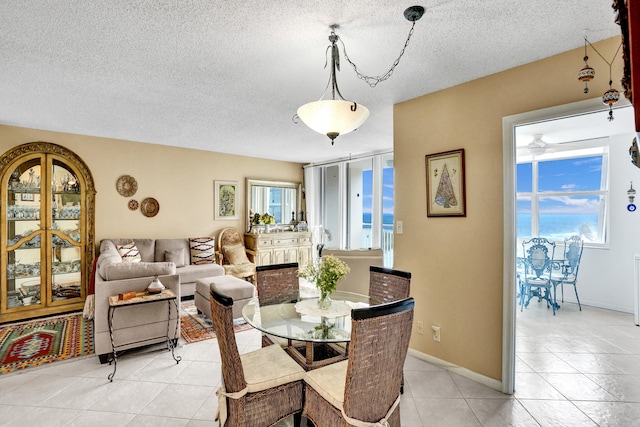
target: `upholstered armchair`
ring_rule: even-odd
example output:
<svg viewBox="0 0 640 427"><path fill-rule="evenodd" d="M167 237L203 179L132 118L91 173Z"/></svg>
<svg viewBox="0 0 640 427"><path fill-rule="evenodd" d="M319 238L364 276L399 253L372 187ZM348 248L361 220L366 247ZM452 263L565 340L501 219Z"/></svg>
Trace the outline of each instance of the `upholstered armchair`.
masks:
<svg viewBox="0 0 640 427"><path fill-rule="evenodd" d="M219 233L218 240L218 250L217 254L218 262L225 269L225 274L244 279L249 281L255 284L256 265L253 261L255 255L253 251L245 247L243 237L237 229L233 228L225 228Z"/></svg>

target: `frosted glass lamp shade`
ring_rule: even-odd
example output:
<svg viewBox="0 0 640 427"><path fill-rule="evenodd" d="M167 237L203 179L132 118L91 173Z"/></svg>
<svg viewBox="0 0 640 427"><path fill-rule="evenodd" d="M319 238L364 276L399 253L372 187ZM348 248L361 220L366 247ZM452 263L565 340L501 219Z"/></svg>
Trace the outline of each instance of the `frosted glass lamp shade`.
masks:
<svg viewBox="0 0 640 427"><path fill-rule="evenodd" d="M362 105L353 102L341 100L321 100L305 104L298 108L297 113L299 117L308 127L317 132L326 135L333 140L339 135L345 134L354 130L364 123L368 118L370 114L368 109ZM356 105L355 111L351 111L354 105Z"/></svg>

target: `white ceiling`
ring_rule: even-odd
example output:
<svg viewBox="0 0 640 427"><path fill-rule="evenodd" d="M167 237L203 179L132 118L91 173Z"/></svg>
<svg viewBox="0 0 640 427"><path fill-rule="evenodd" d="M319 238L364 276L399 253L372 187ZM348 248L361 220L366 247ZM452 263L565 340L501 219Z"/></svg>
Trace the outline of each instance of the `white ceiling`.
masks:
<svg viewBox="0 0 640 427"><path fill-rule="evenodd" d="M240 2L227 0L59 0L1 1L0 6L0 124L91 135L300 162L315 162L393 148L393 104L582 46L585 30L591 43L620 34L609 0L440 0L424 2L377 0L302 2L293 0ZM300 105L321 98L329 75L324 66L330 25L335 24L350 57L366 75L382 75L399 55L411 24L403 18L404 8L419 3L427 9L424 17L416 23L414 36L392 78L373 89L358 79L344 59L337 79L343 96L369 107L371 117L358 131L338 137L334 146L324 137L291 120ZM582 64L577 57L576 74Z"/></svg>

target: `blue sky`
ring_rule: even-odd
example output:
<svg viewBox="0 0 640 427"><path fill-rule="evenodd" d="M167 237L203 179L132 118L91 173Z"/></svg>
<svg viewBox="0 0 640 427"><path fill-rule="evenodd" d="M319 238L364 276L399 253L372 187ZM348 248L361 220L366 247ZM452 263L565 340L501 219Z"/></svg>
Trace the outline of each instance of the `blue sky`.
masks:
<svg viewBox="0 0 640 427"><path fill-rule="evenodd" d="M383 168L383 214L393 214L394 202L394 172L393 168ZM363 213L371 213L372 209L372 170L367 170L363 172Z"/></svg>
<svg viewBox="0 0 640 427"><path fill-rule="evenodd" d="M538 193L555 192L600 191L603 156L586 157L538 162ZM597 214L600 207L600 197L592 195L556 195L547 197L541 197L539 201L540 214L552 214L556 213L573 214ZM532 163L527 163L517 164L517 192L532 192ZM518 213L531 213L530 198L519 198L517 202Z"/></svg>

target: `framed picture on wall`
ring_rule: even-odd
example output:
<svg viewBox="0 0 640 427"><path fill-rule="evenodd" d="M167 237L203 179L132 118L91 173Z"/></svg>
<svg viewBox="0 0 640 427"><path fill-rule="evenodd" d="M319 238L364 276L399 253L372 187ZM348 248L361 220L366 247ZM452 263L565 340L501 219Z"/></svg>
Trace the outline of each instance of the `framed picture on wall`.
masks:
<svg viewBox="0 0 640 427"><path fill-rule="evenodd" d="M239 192L238 182L234 181L214 181L214 220L234 220L239 219L237 201L238 203Z"/></svg>
<svg viewBox="0 0 640 427"><path fill-rule="evenodd" d="M433 217L466 216L465 172L464 153L464 149L450 151L426 155L426 185L427 207L427 217Z"/></svg>

